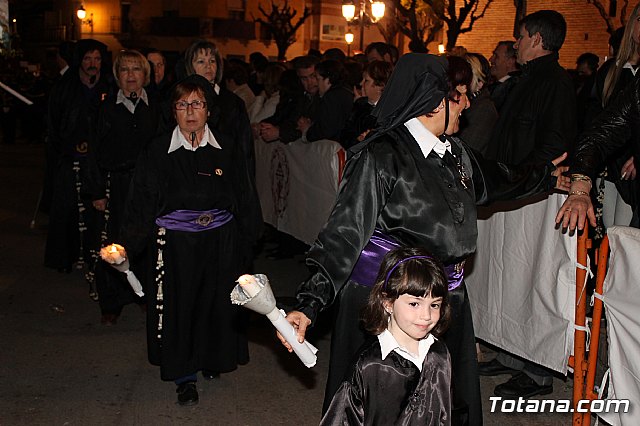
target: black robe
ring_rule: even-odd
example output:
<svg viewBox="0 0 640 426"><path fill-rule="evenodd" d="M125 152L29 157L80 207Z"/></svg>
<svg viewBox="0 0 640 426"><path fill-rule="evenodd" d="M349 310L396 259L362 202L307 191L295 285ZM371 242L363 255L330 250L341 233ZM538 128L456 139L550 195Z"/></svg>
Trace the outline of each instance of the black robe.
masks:
<svg viewBox="0 0 640 426"><path fill-rule="evenodd" d="M221 372L227 372L248 361L248 347L240 316L240 308L230 303L230 293L238 276L244 272L252 256L252 248L262 222L257 195L248 171L244 154L238 145L214 132L216 139L222 146L221 150L208 145L191 152L182 147L171 153L167 153L171 137L170 133L156 139L143 152L137 165L127 207L123 237L124 244L128 251L139 254L147 245L156 250L157 227L154 222L156 218L179 209L196 210L224 209L232 213L235 219L222 226L200 232L186 232L167 230L162 248L164 265L163 291L164 295L162 330L158 332L157 282L146 283L145 292L149 301L147 322L148 350L150 363L161 366L162 380L175 380L204 369Z"/></svg>
<svg viewBox="0 0 640 426"><path fill-rule="evenodd" d="M88 166L90 179L88 185L92 200L104 199L109 187L108 215L99 211L95 239L102 244L120 243L120 232L127 198L136 163L143 148L149 144L156 134L159 121L159 109L153 99L149 98L149 106L140 98L133 114L122 104L116 104L117 97L113 96L102 105L99 116L96 134L89 146ZM119 314L123 306L137 300L124 275L102 262L95 264L97 289L102 313ZM136 265L132 265L132 270L137 270ZM96 250L101 247L91 247ZM141 257L135 261L144 259Z"/></svg>
<svg viewBox="0 0 640 426"><path fill-rule="evenodd" d="M210 114L208 122L211 127L228 136L240 147L245 157L245 162L254 181L255 179L255 159L254 142L249 119L244 102L236 94L221 86L218 95L213 90L212 99L213 105L209 106Z"/></svg>
<svg viewBox="0 0 640 426"><path fill-rule="evenodd" d="M392 351L383 361L379 339L373 338L361 350L351 371L335 395L321 422L321 426L336 425L377 425L381 426L394 425L451 425L451 364L446 346L437 340L432 344L420 370L412 362Z"/></svg>
<svg viewBox="0 0 640 426"><path fill-rule="evenodd" d="M108 74L103 72L95 86L90 89L81 82L77 67L67 71L63 77L54 87L50 95L48 117L47 162L51 171L51 204L49 214L49 222L44 262L46 266L58 269L69 269L81 255L86 262L90 258L89 249L94 248L96 241L92 238L95 216L91 204L89 189L86 184L88 180L87 159L88 144L96 129L97 113L100 105L110 91L111 87ZM79 229L79 222L83 222L83 233ZM83 210L81 221L79 219L79 210ZM80 201L77 195L80 191Z"/></svg>

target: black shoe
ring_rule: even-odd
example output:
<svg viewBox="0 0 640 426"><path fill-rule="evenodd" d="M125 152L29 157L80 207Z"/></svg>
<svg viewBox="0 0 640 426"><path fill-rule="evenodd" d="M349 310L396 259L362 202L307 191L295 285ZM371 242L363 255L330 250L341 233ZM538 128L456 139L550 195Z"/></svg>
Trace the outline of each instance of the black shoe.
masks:
<svg viewBox="0 0 640 426"><path fill-rule="evenodd" d="M199 398L195 382L187 382L181 384L177 386L176 392L178 395L177 399L179 405L184 406L194 405L198 403Z"/></svg>
<svg viewBox="0 0 640 426"><path fill-rule="evenodd" d="M508 381L495 387L494 392L495 395L507 399L528 398L537 395L545 395L553 392L553 385L539 385L532 379L524 373L520 373L512 378Z"/></svg>
<svg viewBox="0 0 640 426"><path fill-rule="evenodd" d="M519 371L505 366L500 363L496 358L491 361L487 362L482 362L478 363L478 374L481 376L494 376L504 374L510 374L514 375L519 373Z"/></svg>
<svg viewBox="0 0 640 426"><path fill-rule="evenodd" d="M220 373L216 371L210 370L202 370L202 374L205 380L212 380L216 379L220 377Z"/></svg>

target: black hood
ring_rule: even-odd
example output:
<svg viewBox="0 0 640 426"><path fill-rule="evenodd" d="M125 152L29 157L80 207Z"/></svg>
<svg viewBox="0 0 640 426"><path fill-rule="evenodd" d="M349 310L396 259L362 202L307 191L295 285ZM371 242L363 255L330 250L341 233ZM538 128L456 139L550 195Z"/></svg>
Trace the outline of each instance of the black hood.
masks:
<svg viewBox="0 0 640 426"><path fill-rule="evenodd" d="M107 46L103 43L93 39L83 39L75 42L75 48L73 60L72 68L79 68L83 58L86 53L91 51L98 50L101 54L103 66L107 58L106 59Z"/></svg>
<svg viewBox="0 0 640 426"><path fill-rule="evenodd" d="M381 135L413 118L424 115L434 110L448 93L449 87L447 73L448 63L445 57L419 53L409 53L400 58L388 82L385 87L381 98L372 112L377 120L376 135Z"/></svg>

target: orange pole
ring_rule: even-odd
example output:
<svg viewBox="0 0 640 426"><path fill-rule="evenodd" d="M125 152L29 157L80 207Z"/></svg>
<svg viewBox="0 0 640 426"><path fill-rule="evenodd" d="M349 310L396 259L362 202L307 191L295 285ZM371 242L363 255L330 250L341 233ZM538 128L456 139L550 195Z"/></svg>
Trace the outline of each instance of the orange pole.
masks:
<svg viewBox="0 0 640 426"><path fill-rule="evenodd" d="M575 409L580 399L584 399L584 381L586 370L585 356L586 342L586 332L581 330L576 329L574 333L574 351L573 364L574 372L573 405ZM586 288L583 288L586 276L586 270L580 268L576 268L576 293L575 316L575 324L580 327L584 327L586 323ZM578 234L577 249L577 262L582 265L587 266L587 252L591 242L588 238L588 229L586 224L582 232L579 236ZM583 413L573 412L573 426L583 425Z"/></svg>
<svg viewBox="0 0 640 426"><path fill-rule="evenodd" d="M594 391L595 385L595 377L596 373L599 343L599 339L601 328L601 322L603 306L602 300L598 298L594 298L594 304L592 317L591 338L589 349L587 368L585 392L585 399L593 400L598 399L598 394ZM595 293L602 295L603 291L603 284L606 274L609 249L609 243L608 236L605 236L600 246L597 258L597 269ZM583 413L585 425L590 419L590 413Z"/></svg>

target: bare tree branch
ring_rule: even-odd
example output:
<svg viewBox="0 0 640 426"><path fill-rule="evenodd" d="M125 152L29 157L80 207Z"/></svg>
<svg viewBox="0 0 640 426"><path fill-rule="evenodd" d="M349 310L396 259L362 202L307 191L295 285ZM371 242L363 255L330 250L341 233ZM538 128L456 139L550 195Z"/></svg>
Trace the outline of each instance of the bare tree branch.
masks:
<svg viewBox="0 0 640 426"><path fill-rule="evenodd" d="M253 21L265 26L275 41L278 49L278 60L285 60L288 47L295 43L297 30L301 27L306 19L311 15L311 11L305 6L303 14L294 25L293 20L299 11L292 9L286 0L281 7L277 6L272 0L271 7L271 12L267 13L260 3L257 8L261 12L265 19L252 17Z"/></svg>

